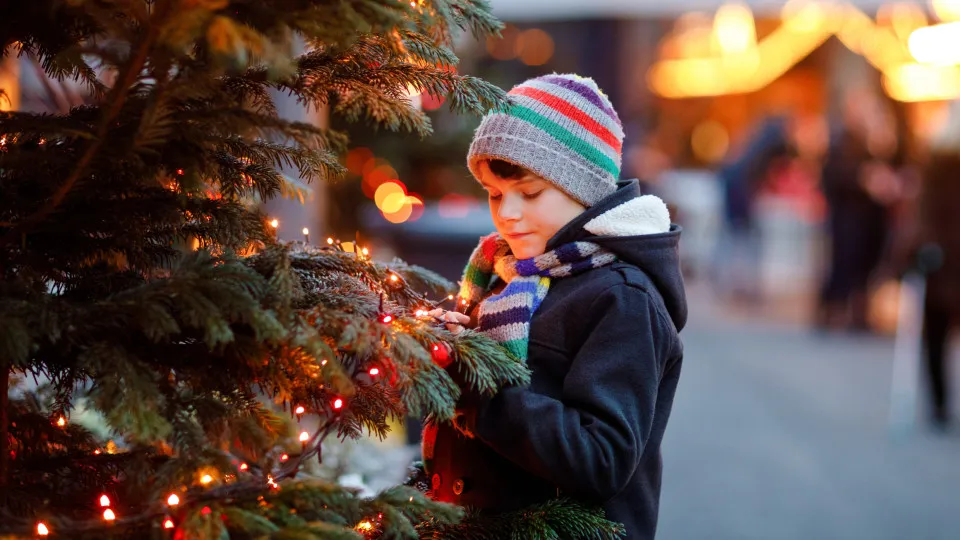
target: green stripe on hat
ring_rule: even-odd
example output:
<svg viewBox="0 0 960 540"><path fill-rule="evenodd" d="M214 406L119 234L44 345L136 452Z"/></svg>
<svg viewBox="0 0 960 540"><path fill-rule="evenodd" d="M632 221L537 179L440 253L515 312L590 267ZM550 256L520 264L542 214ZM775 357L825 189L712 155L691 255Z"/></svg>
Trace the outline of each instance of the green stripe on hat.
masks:
<svg viewBox="0 0 960 540"><path fill-rule="evenodd" d="M554 121L526 107L519 105L514 105L508 110L507 114L527 122L542 130L566 146L570 148L595 165L608 172L615 178L619 176L619 168L615 162L601 152Z"/></svg>

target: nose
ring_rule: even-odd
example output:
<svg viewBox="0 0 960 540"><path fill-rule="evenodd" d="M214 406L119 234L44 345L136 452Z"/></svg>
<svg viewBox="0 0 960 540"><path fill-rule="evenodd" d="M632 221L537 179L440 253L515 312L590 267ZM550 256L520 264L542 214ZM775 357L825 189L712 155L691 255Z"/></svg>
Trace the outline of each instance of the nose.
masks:
<svg viewBox="0 0 960 540"><path fill-rule="evenodd" d="M514 221L519 220L522 216L522 202L518 197L513 194L504 194L498 209L498 215L501 220L508 221Z"/></svg>

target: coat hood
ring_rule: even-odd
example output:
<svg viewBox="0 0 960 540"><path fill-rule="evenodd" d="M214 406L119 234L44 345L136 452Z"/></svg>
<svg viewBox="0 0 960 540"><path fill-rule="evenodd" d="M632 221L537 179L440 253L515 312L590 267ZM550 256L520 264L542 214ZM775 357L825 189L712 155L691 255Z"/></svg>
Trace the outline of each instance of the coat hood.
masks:
<svg viewBox="0 0 960 540"><path fill-rule="evenodd" d="M635 265L648 275L656 286L678 331L684 327L687 319L687 306L678 250L682 227L671 223L667 208L661 199L652 195L641 195L638 180L633 179L620 182L615 192L592 207L566 225L551 238L546 247L548 251L570 242L585 241L593 242L614 253L623 261Z"/></svg>

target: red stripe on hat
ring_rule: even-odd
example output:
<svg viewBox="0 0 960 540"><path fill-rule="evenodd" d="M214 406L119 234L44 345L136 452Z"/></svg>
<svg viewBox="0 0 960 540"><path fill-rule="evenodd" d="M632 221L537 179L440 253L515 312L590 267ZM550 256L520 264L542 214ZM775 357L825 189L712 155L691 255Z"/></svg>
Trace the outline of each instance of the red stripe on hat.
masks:
<svg viewBox="0 0 960 540"><path fill-rule="evenodd" d="M610 130L570 103L554 95L532 87L522 86L513 89L508 93L530 97L559 112L568 118L579 124L613 148L619 154L622 149L622 143Z"/></svg>

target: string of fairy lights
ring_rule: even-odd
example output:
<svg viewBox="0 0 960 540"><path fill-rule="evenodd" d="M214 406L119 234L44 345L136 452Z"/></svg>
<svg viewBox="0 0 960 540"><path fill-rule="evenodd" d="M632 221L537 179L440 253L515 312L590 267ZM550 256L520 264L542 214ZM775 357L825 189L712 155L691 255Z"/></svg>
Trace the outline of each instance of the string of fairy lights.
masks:
<svg viewBox="0 0 960 540"><path fill-rule="evenodd" d="M347 404L343 397L334 397L330 402L328 411L310 411L303 404L290 408L299 425L305 415L312 412L326 418L313 433L301 427L298 439L301 445L301 453L293 455L285 452L279 455L277 469L267 472L245 462L236 462L236 473L220 476L221 471L213 469L197 472L196 485L183 487L150 504L136 514L123 515L109 494L103 492L96 501L100 509L100 517L82 521L50 518L2 528L1 533L39 537L67 536L71 533L92 532L111 527L141 525L147 521L173 536L184 517L185 509L207 501L218 500L225 497L239 501L246 497L259 497L265 486L273 490L281 490L280 481L296 477L305 461L317 456L319 461L323 442L336 429L339 416ZM420 307L413 311L417 321L429 321L442 326L445 321L430 312L455 298L452 294L435 301L427 300L427 294L416 295ZM384 310L383 297L389 289L407 285L404 278L388 269L381 297L379 323L392 324L397 321L395 315ZM369 248L347 243L330 237L321 249L334 249L343 253L351 253L359 260L372 264ZM441 367L449 366L451 350L445 343L435 343L431 348L432 359ZM377 531L382 513L355 524L354 529L361 534L369 535ZM350 373L352 379L363 371L373 379L382 375L380 366L369 366ZM69 422L67 410L56 413L54 423L60 428L66 428ZM210 515L213 511L210 506L202 506L200 515ZM310 240L309 231L305 226L302 230L307 247ZM272 219L267 222L275 231L279 226L279 220ZM93 453L99 457L105 452L97 448ZM468 301L461 299L461 303L466 307ZM108 454L120 453L114 448ZM327 360L323 359L320 365L326 365Z"/></svg>

